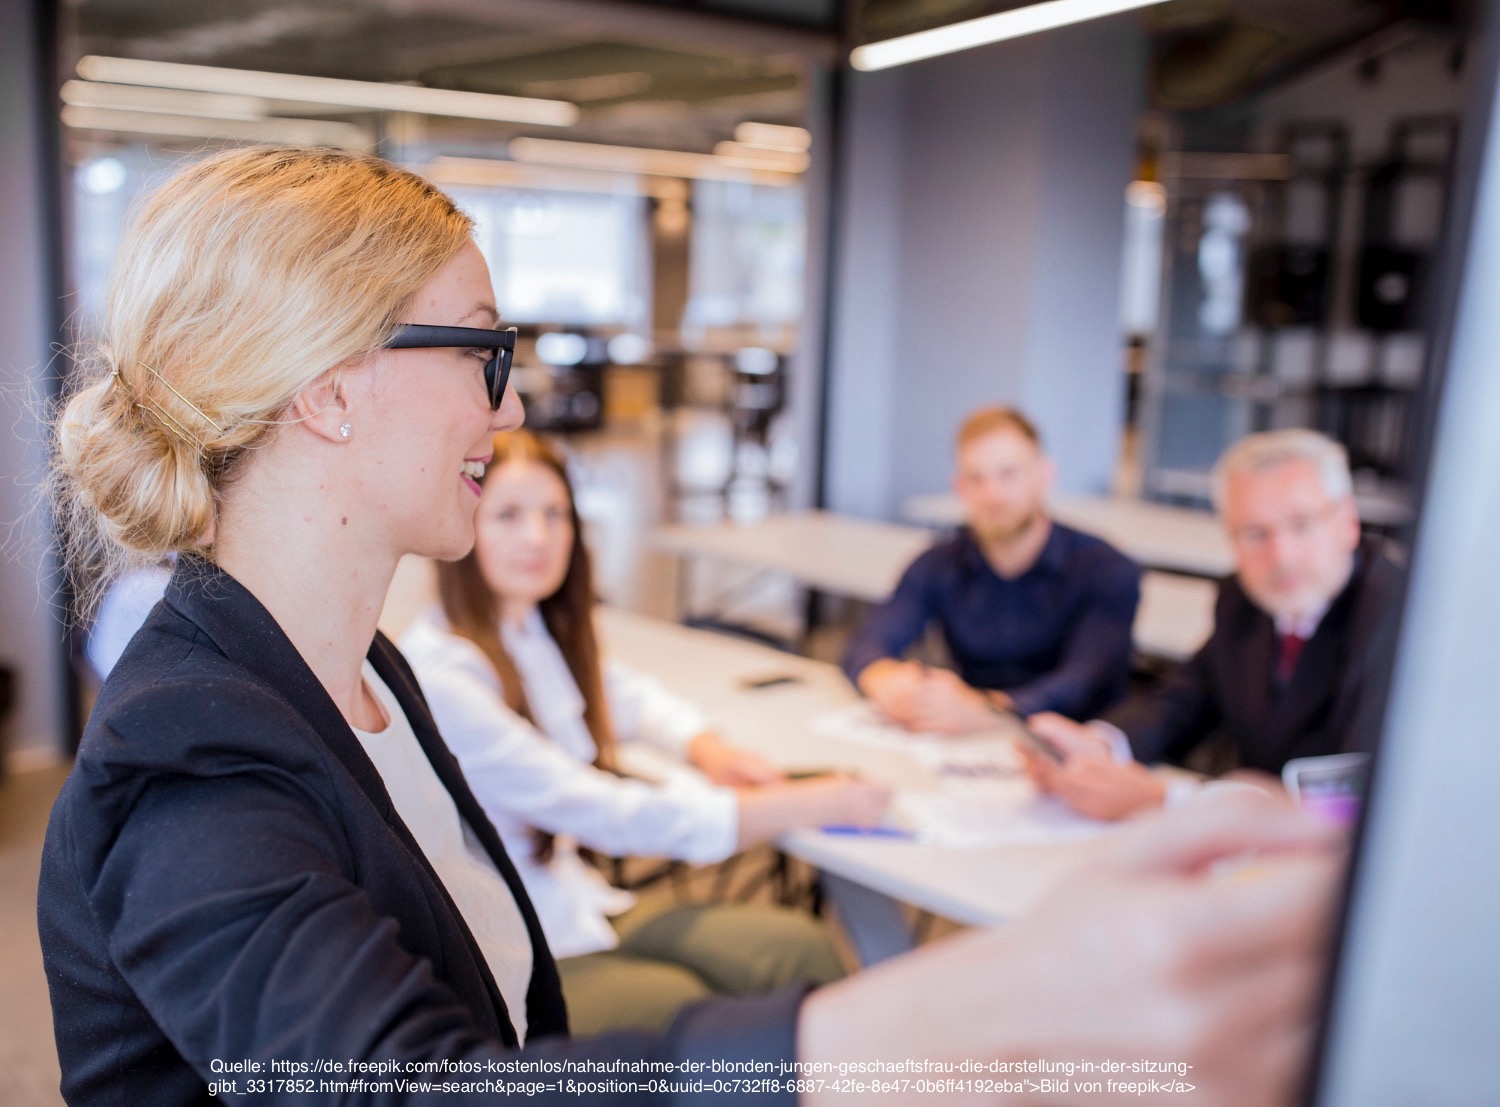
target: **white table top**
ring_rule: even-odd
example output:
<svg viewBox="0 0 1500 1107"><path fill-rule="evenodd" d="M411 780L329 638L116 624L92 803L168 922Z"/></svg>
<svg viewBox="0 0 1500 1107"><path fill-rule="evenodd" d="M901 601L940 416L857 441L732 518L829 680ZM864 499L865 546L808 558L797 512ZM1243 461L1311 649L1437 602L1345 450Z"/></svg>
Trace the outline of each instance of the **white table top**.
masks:
<svg viewBox="0 0 1500 1107"><path fill-rule="evenodd" d="M1144 654L1173 661L1184 661L1196 653L1212 633L1218 585L1212 580L1164 572L1146 571L1142 577L1140 602L1132 629L1132 635L1136 648Z"/></svg>
<svg viewBox="0 0 1500 1107"><path fill-rule="evenodd" d="M688 556L707 556L787 574L813 588L870 602L885 600L893 590L904 568L934 541L932 533L922 528L867 520L820 511L778 513L749 524L727 523L706 525L674 524L655 529L651 542L657 549Z"/></svg>
<svg viewBox="0 0 1500 1107"><path fill-rule="evenodd" d="M1051 514L1063 524L1101 537L1149 569L1212 577L1225 576L1234 570L1233 552L1217 518L1209 513L1140 500L1108 496L1056 496L1050 504ZM903 515L914 522L939 526L957 525L963 521L963 508L953 493L938 493L912 497L903 503Z"/></svg>
<svg viewBox="0 0 1500 1107"><path fill-rule="evenodd" d="M787 768L839 768L853 770L900 788L920 788L932 784L932 774L916 760L899 752L855 744L822 732L812 724L815 717L859 700L835 667L747 642L614 609L601 609L598 623L606 652L653 674L667 686L699 704L725 739L757 750ZM899 840L829 835L812 830L788 834L779 844L792 855L873 890L965 924L994 924L1022 913L1099 849L1100 838L1021 845L950 848ZM748 690L742 680L780 674L796 676L798 682Z"/></svg>
<svg viewBox="0 0 1500 1107"><path fill-rule="evenodd" d="M881 602L890 596L903 570L938 537L927 528L864 520L816 510L772 515L750 524L674 525L659 528L651 538L655 547L684 556L710 557L788 575L811 588L868 602ZM1215 586L1209 581L1147 572L1142 582L1142 599L1132 634L1142 652L1172 660L1183 660L1195 652L1211 632Z"/></svg>

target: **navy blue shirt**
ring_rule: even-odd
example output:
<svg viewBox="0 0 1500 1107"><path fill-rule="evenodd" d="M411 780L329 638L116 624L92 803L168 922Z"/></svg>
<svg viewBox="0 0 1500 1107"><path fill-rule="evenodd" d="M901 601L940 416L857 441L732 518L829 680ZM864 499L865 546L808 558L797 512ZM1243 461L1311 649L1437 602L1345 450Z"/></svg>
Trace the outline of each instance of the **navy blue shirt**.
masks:
<svg viewBox="0 0 1500 1107"><path fill-rule="evenodd" d="M842 667L851 680L876 659L898 658L921 637L930 622L937 620L960 676L973 687L1006 691L1022 715L1051 710L1076 719L1090 719L1123 697L1128 683L1133 621L1139 597L1140 567L1101 539L1054 523L1036 564L1015 579L1003 579L990 566L967 528L922 554L905 572L892 597L873 611L850 642Z"/></svg>

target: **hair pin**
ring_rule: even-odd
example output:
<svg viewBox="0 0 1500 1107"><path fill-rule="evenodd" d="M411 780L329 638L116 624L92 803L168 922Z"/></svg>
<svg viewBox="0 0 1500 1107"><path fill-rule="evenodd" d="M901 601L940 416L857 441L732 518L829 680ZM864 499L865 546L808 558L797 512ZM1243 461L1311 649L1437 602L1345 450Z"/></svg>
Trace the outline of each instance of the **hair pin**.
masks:
<svg viewBox="0 0 1500 1107"><path fill-rule="evenodd" d="M149 365L143 362L142 367L154 377L185 405L196 414L218 434L224 433L224 428L222 427L183 395L162 375Z"/></svg>
<svg viewBox="0 0 1500 1107"><path fill-rule="evenodd" d="M124 377L119 366L115 365L110 374L118 384L125 389L136 409L153 415L166 430L194 448L201 458L206 459L207 455L206 447L199 437L179 419L158 403L140 398ZM146 370L217 433L222 434L223 428L183 395L164 377L151 366L141 363Z"/></svg>

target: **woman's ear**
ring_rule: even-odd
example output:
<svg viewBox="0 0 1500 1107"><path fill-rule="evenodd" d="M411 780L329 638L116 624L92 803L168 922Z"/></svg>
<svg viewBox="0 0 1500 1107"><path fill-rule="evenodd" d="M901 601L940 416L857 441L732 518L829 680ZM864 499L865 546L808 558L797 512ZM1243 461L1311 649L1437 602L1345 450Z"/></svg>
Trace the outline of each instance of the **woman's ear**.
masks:
<svg viewBox="0 0 1500 1107"><path fill-rule="evenodd" d="M294 421L319 437L334 443L342 443L351 439L355 426L355 422L350 389L344 386L342 378L345 369L338 367L322 374L296 395L292 405L292 416Z"/></svg>

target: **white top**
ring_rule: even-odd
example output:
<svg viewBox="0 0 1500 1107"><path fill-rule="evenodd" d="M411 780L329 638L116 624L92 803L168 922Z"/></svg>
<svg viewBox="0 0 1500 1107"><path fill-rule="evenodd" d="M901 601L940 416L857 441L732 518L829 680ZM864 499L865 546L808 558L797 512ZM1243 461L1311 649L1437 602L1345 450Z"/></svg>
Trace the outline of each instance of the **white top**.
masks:
<svg viewBox="0 0 1500 1107"><path fill-rule="evenodd" d="M85 651L90 664L101 681L107 677L128 644L164 593L172 569L164 564L128 570L111 584L100 605L88 635Z"/></svg>
<svg viewBox="0 0 1500 1107"><path fill-rule="evenodd" d="M449 631L440 610L432 609L413 622L399 644L415 671L444 739L457 758L473 791L500 833L526 885L554 955L564 958L616 947L618 939L607 918L628 909L635 897L612 887L576 852L579 844L613 855L658 855L700 863L718 862L733 854L738 836L738 806L734 791L682 779L662 786L619 777L593 767L597 749L583 719L584 701L560 651L537 612L519 629L503 626L504 641L520 675L535 725L505 705L498 675L477 645ZM700 712L649 678L607 661L604 667L604 692L618 740L647 739L681 755L691 740L708 728ZM552 860L542 864L535 859L532 827L557 835Z"/></svg>
<svg viewBox="0 0 1500 1107"><path fill-rule="evenodd" d="M352 728L382 778L394 806L453 899L482 952L504 1000L519 1041L524 1042L527 1028L526 998L533 969L532 947L523 917L505 881L469 826L462 821L452 798L430 764L396 698L367 661L363 665L363 676L390 721L380 733Z"/></svg>

